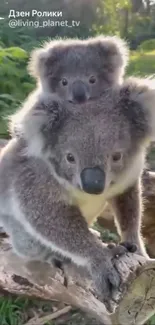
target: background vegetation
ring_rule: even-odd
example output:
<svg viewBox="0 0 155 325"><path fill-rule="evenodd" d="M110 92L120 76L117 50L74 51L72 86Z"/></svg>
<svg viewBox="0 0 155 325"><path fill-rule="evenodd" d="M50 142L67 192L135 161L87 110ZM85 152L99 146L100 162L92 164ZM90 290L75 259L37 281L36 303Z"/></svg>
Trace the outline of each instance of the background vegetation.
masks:
<svg viewBox="0 0 155 325"><path fill-rule="evenodd" d="M128 41L130 49L130 60L129 65L126 71L127 75L138 75L143 76L155 74L155 0L61 0L4 0L0 0L0 16L5 19L0 19L0 137L8 137L7 126L7 115L16 110L31 90L35 87L35 83L28 74L26 68L30 52L34 47L39 46L44 40L60 37L64 38L71 37L85 38L99 34L118 35L122 37ZM51 304L27 300L19 298L18 299L6 298L0 298L0 325L23 325L32 317L37 314L40 315L51 312L55 307ZM16 18L18 27L14 28L9 28L9 22L13 17L8 18L10 10L29 12L34 9L41 11L62 11L64 17L31 17L20 17ZM28 21L31 22L39 21L40 27L43 23L43 20L49 20L68 20L69 24L73 20L80 21L80 26L71 28L65 27L54 27L38 28L32 27L28 27ZM49 324L64 324L68 325L75 324L91 324L98 325L93 320L87 319L80 313L74 310L65 318ZM104 231L103 236L107 238L115 239L112 234L108 234ZM151 155L152 162L154 161L155 154L152 150ZM150 321L151 325L155 324L154 316Z"/></svg>

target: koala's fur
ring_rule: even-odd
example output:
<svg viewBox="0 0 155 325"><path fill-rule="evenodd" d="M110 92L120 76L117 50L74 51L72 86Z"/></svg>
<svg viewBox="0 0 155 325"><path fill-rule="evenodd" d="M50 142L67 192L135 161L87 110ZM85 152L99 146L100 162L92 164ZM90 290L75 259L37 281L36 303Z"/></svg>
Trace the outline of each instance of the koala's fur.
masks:
<svg viewBox="0 0 155 325"><path fill-rule="evenodd" d="M97 97L102 94L104 90L121 82L124 74L128 59L128 49L126 43L118 37L99 36L101 37L92 38L85 40L60 40L47 42L42 49L36 49L32 52L29 64L29 72L38 82L37 90L44 93L45 92L56 93L59 97L72 102L83 102L89 99ZM67 80L67 84L63 85L63 79ZM93 76L93 83L91 82L92 78Z"/></svg>
<svg viewBox="0 0 155 325"><path fill-rule="evenodd" d="M143 166L146 148L155 135L155 86L145 80L130 79L114 89L108 90L105 95L94 101L89 101L81 105L75 105L60 101L53 95L39 96L32 106L25 105L11 120L19 135L11 140L1 153L0 160L0 219L6 231L10 236L11 241L16 253L29 259L51 260L53 255L72 261L77 265L87 268L92 278L94 286L98 294L104 296L104 301L108 300L111 289L119 286L120 279L114 264L115 248L111 249L101 243L89 230L88 225L92 223L104 208L105 202L110 199L117 209L122 194L128 196L116 218L125 237L139 245L139 252L146 254L140 236L140 206L139 201L140 197L138 185ZM105 189L101 195L91 195L83 191L81 180L81 173L85 167L99 166L106 174ZM75 163L71 164L66 161L66 152L71 152L75 158ZM121 159L115 163L112 159L113 153L122 152ZM131 202L127 207L127 201ZM133 206L135 200L135 211Z"/></svg>

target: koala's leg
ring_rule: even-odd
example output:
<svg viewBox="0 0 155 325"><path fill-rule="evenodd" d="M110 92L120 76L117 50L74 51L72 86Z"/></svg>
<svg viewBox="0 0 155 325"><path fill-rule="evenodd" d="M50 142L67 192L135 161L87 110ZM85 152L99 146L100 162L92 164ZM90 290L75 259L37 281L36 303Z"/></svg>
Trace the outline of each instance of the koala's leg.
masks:
<svg viewBox="0 0 155 325"><path fill-rule="evenodd" d="M16 254L25 259L30 261L31 260L47 261L49 253L52 254L52 250L48 249L33 237L28 233L26 232L24 228L19 222L14 219L13 220L13 225L10 234L10 240L14 250Z"/></svg>
<svg viewBox="0 0 155 325"><path fill-rule="evenodd" d="M141 184L138 180L135 184L124 193L114 198L110 201L114 210L115 216L115 220L118 232L121 236L121 240L126 242L127 243L132 243L137 245L137 249L136 252L142 255L147 256L147 255L141 234L141 225L142 207L142 203Z"/></svg>
<svg viewBox="0 0 155 325"><path fill-rule="evenodd" d="M55 256L51 249L42 244L41 242L37 240L27 232L25 230L23 226L16 219L9 217L8 218L8 228L7 226L10 236L10 241L12 245L14 252L19 256L23 258L28 261L39 261L46 262L62 270L64 277L64 284L66 287L68 283L68 279L66 273L65 275L64 264L66 263L70 263L70 261L69 260L65 260L60 256Z"/></svg>
<svg viewBox="0 0 155 325"><path fill-rule="evenodd" d="M34 260L38 261L47 262L56 266L60 268L62 268L61 263L63 262L59 260L56 260L51 249L46 247L27 232L25 230L23 226L14 218L10 216L5 216L3 218L6 229L8 232L10 236L10 241L13 248L13 249L17 255L29 261Z"/></svg>

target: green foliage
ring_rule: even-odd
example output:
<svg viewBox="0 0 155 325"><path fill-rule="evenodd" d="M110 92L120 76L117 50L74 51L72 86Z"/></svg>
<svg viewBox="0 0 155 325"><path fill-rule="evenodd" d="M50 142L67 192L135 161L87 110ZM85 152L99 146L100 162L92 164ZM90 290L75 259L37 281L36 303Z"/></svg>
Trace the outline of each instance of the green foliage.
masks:
<svg viewBox="0 0 155 325"><path fill-rule="evenodd" d="M113 242L118 243L119 241L119 236L116 234L111 232L107 229L105 229L96 222L93 226L94 229L100 232L101 240L104 242Z"/></svg>
<svg viewBox="0 0 155 325"><path fill-rule="evenodd" d="M127 69L127 74L130 75L134 75L141 76L145 77L146 76L155 74L155 49L154 51L148 52L133 52L130 57L130 60L129 65Z"/></svg>
<svg viewBox="0 0 155 325"><path fill-rule="evenodd" d="M154 39L150 39L143 42L139 45L137 50L144 51L152 51L154 50L155 52L155 37Z"/></svg>
<svg viewBox="0 0 155 325"><path fill-rule="evenodd" d="M7 136L7 128L6 126L7 122L5 118L8 114L13 113L20 104L24 99L32 90L34 86L34 83L28 74L26 69L28 58L29 57L27 52L19 47L11 47L9 48L0 48L0 136Z"/></svg>
<svg viewBox="0 0 155 325"><path fill-rule="evenodd" d="M128 27L128 35L127 35L130 40L135 40L139 38L141 38L141 36L143 36L142 39L146 39L145 36L145 34L148 39L149 35L150 34L151 34L153 30L152 31L152 27L150 31L151 17L145 16L143 16L137 13L131 16L130 17L130 23Z"/></svg>
<svg viewBox="0 0 155 325"><path fill-rule="evenodd" d="M17 325L21 324L22 320L24 321L24 312L30 303L27 299L23 299L19 298L14 299L10 297L9 299L4 299L2 296L0 299L0 324L3 325Z"/></svg>
<svg viewBox="0 0 155 325"><path fill-rule="evenodd" d="M125 9L130 7L130 1L128 0L107 0L105 1L100 1L100 4L97 10L98 19L97 20L93 26L93 29L97 35L102 33L107 34L121 34L121 30L123 21L123 13L121 16L121 12Z"/></svg>
<svg viewBox="0 0 155 325"><path fill-rule="evenodd" d="M20 47L24 49L30 49L33 47L38 45L38 44L42 39L42 37L39 38L41 39L36 39L36 37L35 28L29 27L24 27L10 28L9 25L9 19L5 18L4 20L0 20L0 42L0 46L9 48L10 47ZM3 45L1 45L2 42Z"/></svg>

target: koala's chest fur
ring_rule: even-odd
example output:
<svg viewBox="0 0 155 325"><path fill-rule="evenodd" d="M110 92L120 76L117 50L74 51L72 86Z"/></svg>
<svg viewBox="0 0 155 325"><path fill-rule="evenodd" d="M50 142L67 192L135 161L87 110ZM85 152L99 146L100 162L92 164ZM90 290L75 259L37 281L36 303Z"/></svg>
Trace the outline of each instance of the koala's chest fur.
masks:
<svg viewBox="0 0 155 325"><path fill-rule="evenodd" d="M76 205L79 209L81 212L81 213L89 225L91 225L101 213L104 209L106 204L106 201L103 194L99 195L93 195L81 192L77 190L73 191L70 197L71 203Z"/></svg>
<svg viewBox="0 0 155 325"><path fill-rule="evenodd" d="M90 226L104 210L107 201L116 195L121 194L130 186L135 183L135 182L140 176L143 168L145 156L145 152L142 150L137 153L133 158L132 156L132 161L129 165L119 176L116 182L112 185L105 189L103 193L99 195L94 195L88 194L83 191L76 189L72 187L68 191L67 198L69 205L75 205L80 209L81 213Z"/></svg>

